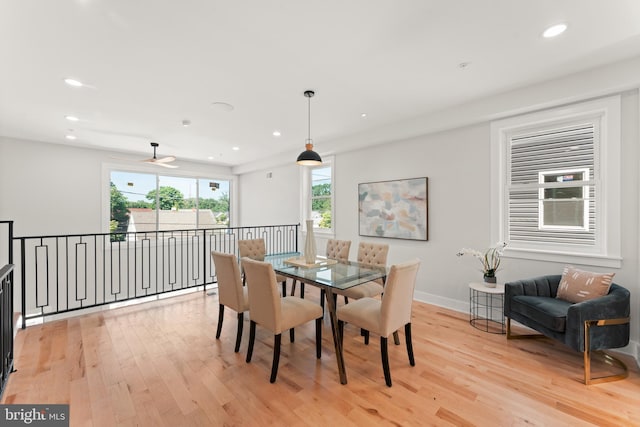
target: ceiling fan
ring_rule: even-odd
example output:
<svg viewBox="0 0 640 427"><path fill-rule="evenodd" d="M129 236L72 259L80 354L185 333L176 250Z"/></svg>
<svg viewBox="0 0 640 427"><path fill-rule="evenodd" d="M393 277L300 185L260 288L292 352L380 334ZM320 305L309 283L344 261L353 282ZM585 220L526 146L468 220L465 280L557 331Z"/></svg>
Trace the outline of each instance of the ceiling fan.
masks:
<svg viewBox="0 0 640 427"><path fill-rule="evenodd" d="M178 166L168 164L176 160L175 156L168 156L157 159L156 150L159 144L155 142L151 142L150 144L153 149L153 157L142 161L146 163L149 163L168 168L178 168Z"/></svg>

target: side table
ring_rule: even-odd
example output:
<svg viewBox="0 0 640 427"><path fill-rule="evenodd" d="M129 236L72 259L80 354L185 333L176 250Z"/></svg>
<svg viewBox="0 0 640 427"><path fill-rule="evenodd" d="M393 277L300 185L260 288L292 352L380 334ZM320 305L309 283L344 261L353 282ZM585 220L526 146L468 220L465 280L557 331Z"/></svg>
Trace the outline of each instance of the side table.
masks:
<svg viewBox="0 0 640 427"><path fill-rule="evenodd" d="M504 305L504 284L499 283L493 288L488 287L482 282L469 282L470 314L470 324L477 329L487 332L497 334L505 334L505 325L503 309Z"/></svg>

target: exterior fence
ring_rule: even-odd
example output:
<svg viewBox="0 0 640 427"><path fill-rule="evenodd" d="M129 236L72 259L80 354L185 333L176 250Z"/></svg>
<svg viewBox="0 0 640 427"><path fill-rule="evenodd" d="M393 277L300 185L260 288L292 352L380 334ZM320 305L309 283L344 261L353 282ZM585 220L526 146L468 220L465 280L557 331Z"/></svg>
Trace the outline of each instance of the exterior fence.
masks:
<svg viewBox="0 0 640 427"><path fill-rule="evenodd" d="M180 230L149 232L115 233L14 237L14 241L19 245L21 295L22 329L28 320L127 301L201 286L206 292L206 286L217 282L215 268L210 255L212 250L238 254L238 240L262 238L265 242L267 254L298 251L299 224L287 225Z"/></svg>
<svg viewBox="0 0 640 427"><path fill-rule="evenodd" d="M13 299L13 253L12 249L13 225L13 221L0 221L0 225L7 229L7 256L8 263L0 267L0 355L2 365L0 371L0 396L2 396L10 374L13 372L14 358L14 350Z"/></svg>

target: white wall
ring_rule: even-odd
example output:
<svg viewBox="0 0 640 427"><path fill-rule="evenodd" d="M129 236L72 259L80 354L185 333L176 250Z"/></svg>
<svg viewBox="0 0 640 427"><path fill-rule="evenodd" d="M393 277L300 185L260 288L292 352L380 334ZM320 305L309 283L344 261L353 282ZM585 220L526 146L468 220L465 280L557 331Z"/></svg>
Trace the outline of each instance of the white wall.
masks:
<svg viewBox="0 0 640 427"><path fill-rule="evenodd" d="M285 165L240 175L239 180L239 226L290 224L299 224L300 220L300 170L294 165Z"/></svg>
<svg viewBox="0 0 640 427"><path fill-rule="evenodd" d="M133 157L106 151L0 137L0 219L14 220L14 232L16 236L56 234L76 234L108 232L104 216L108 214L108 183L104 184L106 165L119 165L125 168L144 167L143 164L120 162L113 157ZM180 169L171 169L171 174L193 173L235 180L229 168L196 163L180 162ZM146 170L157 172L158 167L148 166Z"/></svg>

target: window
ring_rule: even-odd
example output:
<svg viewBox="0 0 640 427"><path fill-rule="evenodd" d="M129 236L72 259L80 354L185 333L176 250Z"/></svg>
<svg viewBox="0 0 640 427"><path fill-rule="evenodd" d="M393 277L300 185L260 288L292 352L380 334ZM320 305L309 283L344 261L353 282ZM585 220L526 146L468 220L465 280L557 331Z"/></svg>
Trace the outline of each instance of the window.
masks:
<svg viewBox="0 0 640 427"><path fill-rule="evenodd" d="M594 199L589 196L591 187L587 185L576 186L576 184L585 184L589 179L589 169L552 171L539 172L539 183L542 184L539 193L539 205L538 209L539 225L539 230L578 230L589 232L590 227L589 218L593 217L594 209L589 209L589 201ZM562 185L566 183L571 185Z"/></svg>
<svg viewBox="0 0 640 427"><path fill-rule="evenodd" d="M518 257L566 262L586 262L599 265L618 266L620 253L619 206L620 98L616 96L603 99L516 117L492 123L492 157L498 162L492 173L496 214L495 239L508 242L508 255Z"/></svg>
<svg viewBox="0 0 640 427"><path fill-rule="evenodd" d="M303 168L303 198L306 202L302 209L302 217L313 220L315 229L320 232L333 232L334 226L334 198L332 158L325 158L322 165L314 167L307 167Z"/></svg>
<svg viewBox="0 0 640 427"><path fill-rule="evenodd" d="M311 171L311 211L315 229L316 228L331 229L332 215L332 193L331 170L330 166L315 167Z"/></svg>
<svg viewBox="0 0 640 427"><path fill-rule="evenodd" d="M110 171L110 232L141 232L223 227L229 226L230 211L229 198L230 181L225 180L182 177L144 173L139 173L120 171Z"/></svg>

